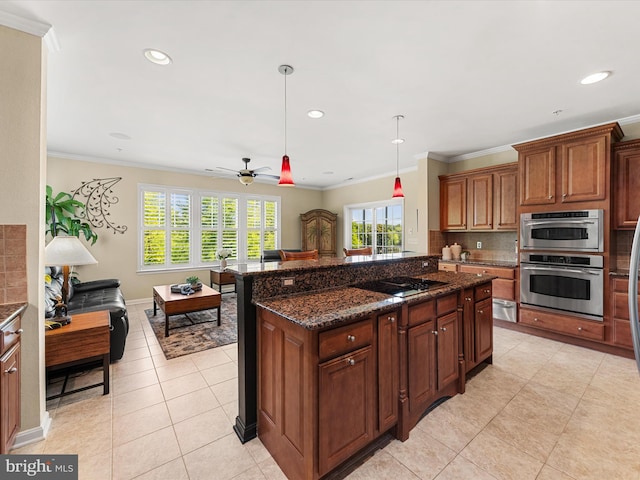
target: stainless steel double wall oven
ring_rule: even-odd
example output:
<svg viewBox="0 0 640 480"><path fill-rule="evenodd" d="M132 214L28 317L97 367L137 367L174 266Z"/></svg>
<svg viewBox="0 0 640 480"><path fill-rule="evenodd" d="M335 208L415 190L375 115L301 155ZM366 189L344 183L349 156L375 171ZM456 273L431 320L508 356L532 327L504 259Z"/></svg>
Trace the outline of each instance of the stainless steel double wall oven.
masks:
<svg viewBox="0 0 640 480"><path fill-rule="evenodd" d="M583 210L579 211L528 213L521 215L520 236L520 300L522 304L569 313L595 320L603 321L604 272L603 268L604 232L603 210Z"/></svg>

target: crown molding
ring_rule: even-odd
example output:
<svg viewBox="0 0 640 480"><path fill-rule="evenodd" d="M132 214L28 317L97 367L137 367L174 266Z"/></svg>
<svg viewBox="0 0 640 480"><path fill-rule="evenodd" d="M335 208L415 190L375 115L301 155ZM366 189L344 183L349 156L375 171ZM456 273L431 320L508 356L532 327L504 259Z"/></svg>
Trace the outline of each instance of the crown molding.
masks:
<svg viewBox="0 0 640 480"><path fill-rule="evenodd" d="M29 19L4 11L0 11L0 24L10 28L43 38L44 42L51 53L60 51L60 45L52 25L35 20Z"/></svg>

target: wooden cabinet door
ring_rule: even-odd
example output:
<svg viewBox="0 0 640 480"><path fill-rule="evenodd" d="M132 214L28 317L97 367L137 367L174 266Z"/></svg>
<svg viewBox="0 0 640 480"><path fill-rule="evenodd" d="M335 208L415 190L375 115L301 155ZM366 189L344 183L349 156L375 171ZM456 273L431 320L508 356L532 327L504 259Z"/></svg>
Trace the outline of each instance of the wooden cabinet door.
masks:
<svg viewBox="0 0 640 480"><path fill-rule="evenodd" d="M398 414L399 380L399 366L397 312L378 316L378 430L383 433L396 423Z"/></svg>
<svg viewBox="0 0 640 480"><path fill-rule="evenodd" d="M337 466L373 440L375 399L374 376L375 369L372 346L368 346L319 365L319 474L322 476Z"/></svg>
<svg viewBox="0 0 640 480"><path fill-rule="evenodd" d="M606 169L607 153L606 149L607 143L605 135L593 138L588 138L572 142L565 143L560 146L560 164L562 189L560 201L564 203L600 200L605 199L606 191Z"/></svg>
<svg viewBox="0 0 640 480"><path fill-rule="evenodd" d="M536 150L521 152L519 156L520 180L520 205L546 205L555 203L556 179L556 150L555 146L551 146Z"/></svg>
<svg viewBox="0 0 640 480"><path fill-rule="evenodd" d="M458 347L458 321L457 312L452 312L437 319L437 387L439 391L456 380L459 374L458 369L458 356L459 352Z"/></svg>
<svg viewBox="0 0 640 480"><path fill-rule="evenodd" d="M518 226L517 201L518 171L516 167L511 169L494 173L494 217L493 224L495 230L517 230Z"/></svg>
<svg viewBox="0 0 640 480"><path fill-rule="evenodd" d="M465 178L458 178L454 179L441 179L440 186L440 213L441 223L440 228L442 231L461 230L465 230L467 227L466 223L467 219L467 182Z"/></svg>
<svg viewBox="0 0 640 480"><path fill-rule="evenodd" d="M468 230L488 230L492 229L493 221L493 175L490 173L487 174L475 175L468 179L468 204L467 211L469 212L468 225Z"/></svg>
<svg viewBox="0 0 640 480"><path fill-rule="evenodd" d="M436 339L435 320L431 320L408 330L408 386L409 408L411 412L422 411L429 406L435 395L436 389Z"/></svg>
<svg viewBox="0 0 640 480"><path fill-rule="evenodd" d="M14 439L20 428L20 376L21 372L20 357L20 343L18 342L7 352L0 359L0 430L0 453L4 454L8 453L9 448L13 445Z"/></svg>
<svg viewBox="0 0 640 480"><path fill-rule="evenodd" d="M475 313L475 346L476 358L479 362L487 358L492 355L493 345L493 326L492 305L492 301L490 298L481 301L476 304Z"/></svg>
<svg viewBox="0 0 640 480"><path fill-rule="evenodd" d="M475 316L473 290L472 288L464 289L463 296L463 351L465 362L465 368L467 372L476 366L477 364L475 353Z"/></svg>
<svg viewBox="0 0 640 480"><path fill-rule="evenodd" d="M640 201L638 201L638 192L640 192L640 140L630 141L614 145L614 171L615 176L614 209L613 221L615 229L634 229L640 214Z"/></svg>

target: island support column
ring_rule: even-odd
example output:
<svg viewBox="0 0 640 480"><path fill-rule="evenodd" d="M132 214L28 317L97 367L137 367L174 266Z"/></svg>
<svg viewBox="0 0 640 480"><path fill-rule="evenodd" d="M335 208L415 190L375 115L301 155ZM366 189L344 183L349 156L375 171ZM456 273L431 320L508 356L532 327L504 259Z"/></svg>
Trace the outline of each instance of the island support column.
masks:
<svg viewBox="0 0 640 480"><path fill-rule="evenodd" d="M242 443L249 441L257 436L257 342L256 309L252 301L252 295L253 277L249 276L236 275L237 297L238 360L238 383L239 395L238 399L239 411L233 428Z"/></svg>

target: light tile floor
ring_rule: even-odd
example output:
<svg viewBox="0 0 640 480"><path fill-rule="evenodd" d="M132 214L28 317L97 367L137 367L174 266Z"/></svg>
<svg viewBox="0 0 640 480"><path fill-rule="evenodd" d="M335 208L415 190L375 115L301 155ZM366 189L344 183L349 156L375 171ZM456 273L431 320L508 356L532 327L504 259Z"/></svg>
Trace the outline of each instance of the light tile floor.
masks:
<svg viewBox="0 0 640 480"><path fill-rule="evenodd" d="M394 440L350 475L349 479L436 479L440 480L529 479L551 480L616 479L640 480L640 382L634 361L499 328L494 329L494 362L468 381L466 393L448 400L424 418L404 443ZM112 366L112 394L103 397L99 388L49 402L47 407L54 421L47 439L22 448L12 453L78 453L81 480L168 479L281 479L285 476L257 438L242 446L231 428L237 413L237 349L235 344L166 361L143 312L151 305L131 305L130 310L131 329L124 358ZM78 378L75 386L97 378Z"/></svg>

